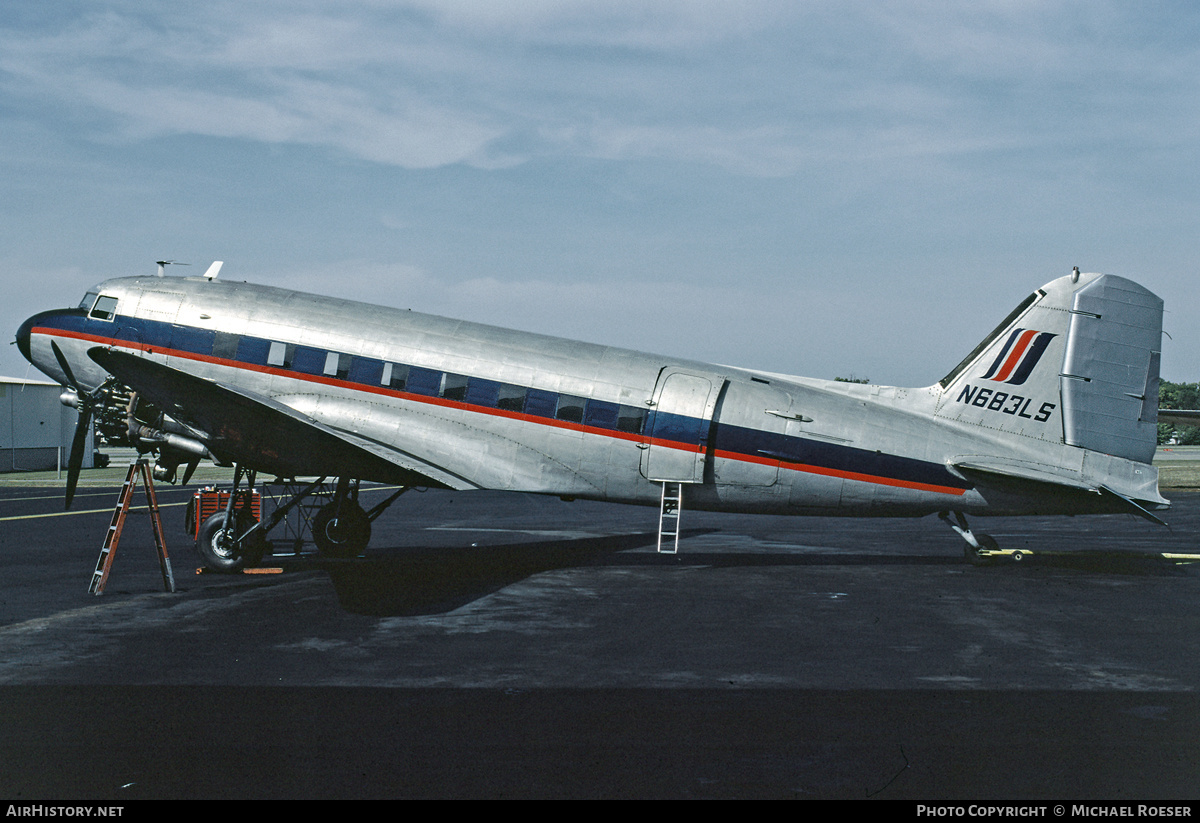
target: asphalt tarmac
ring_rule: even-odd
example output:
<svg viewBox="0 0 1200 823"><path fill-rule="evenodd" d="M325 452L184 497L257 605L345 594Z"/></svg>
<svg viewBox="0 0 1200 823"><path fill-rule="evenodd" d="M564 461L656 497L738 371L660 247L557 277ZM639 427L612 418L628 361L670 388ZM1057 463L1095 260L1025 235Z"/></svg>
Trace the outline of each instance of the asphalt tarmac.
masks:
<svg viewBox="0 0 1200 823"><path fill-rule="evenodd" d="M679 555L655 553L656 510L492 493L409 492L378 520L366 559L330 563L281 539L261 574L202 575L182 518L190 490L158 487L177 592L165 593L147 515L131 511L104 594L87 593L118 489L88 486L64 516L59 489L0 486L0 797L10 801L265 798L866 798L901 800L1191 800L1200 793L1200 566L1163 560L1158 553L1200 551L1200 493L1174 491L1168 529L1131 516L977 519L971 525L1028 556L979 568L964 561L959 537L938 520L757 517L684 511ZM389 492L366 490L368 505Z"/></svg>

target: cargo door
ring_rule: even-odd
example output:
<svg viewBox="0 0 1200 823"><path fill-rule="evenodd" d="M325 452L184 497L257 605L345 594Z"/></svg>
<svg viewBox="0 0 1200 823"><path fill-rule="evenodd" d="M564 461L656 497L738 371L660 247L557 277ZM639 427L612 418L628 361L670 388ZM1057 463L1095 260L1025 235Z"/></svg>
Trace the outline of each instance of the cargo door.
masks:
<svg viewBox="0 0 1200 823"><path fill-rule="evenodd" d="M668 368L662 371L655 389L647 428L649 436L642 456L641 471L647 479L657 482L702 483L709 451L712 420L718 396L726 380L721 376Z"/></svg>
<svg viewBox="0 0 1200 823"><path fill-rule="evenodd" d="M718 405L716 438L712 448L716 456L714 477L717 485L734 486L772 486L778 481L780 461L788 459L794 451L792 433L793 419L791 395L763 380L731 381Z"/></svg>

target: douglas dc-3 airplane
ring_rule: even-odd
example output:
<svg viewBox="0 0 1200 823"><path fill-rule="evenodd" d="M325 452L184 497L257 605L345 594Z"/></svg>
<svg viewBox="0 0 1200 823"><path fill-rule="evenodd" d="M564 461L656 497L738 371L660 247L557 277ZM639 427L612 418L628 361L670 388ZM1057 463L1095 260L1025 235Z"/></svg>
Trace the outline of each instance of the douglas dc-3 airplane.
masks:
<svg viewBox="0 0 1200 823"><path fill-rule="evenodd" d="M660 506L660 516L677 510L685 488L687 508L797 515L918 516L937 513L965 539L968 558L989 555L996 542L971 530L965 515L1135 513L1161 523L1154 512L1170 505L1158 492L1154 457L1163 301L1139 285L1119 276L1073 272L1033 292L943 379L925 388L897 388L812 379L664 357L217 278L217 264L201 277L131 277L106 280L89 291L77 308L41 312L22 323L16 341L26 359L67 387L62 400L81 412L68 472L68 507L76 483L90 419L104 436L156 454L158 478L171 480L182 465L185 483L201 457L234 467L234 490L245 473L338 479L333 497L313 521L313 539L323 552L352 557L366 549L373 517L358 504L359 481L461 490L491 489ZM231 570L262 556L262 536L278 519L258 522L232 506L209 517L197 537L209 564ZM317 487L315 483L288 501L290 507Z"/></svg>

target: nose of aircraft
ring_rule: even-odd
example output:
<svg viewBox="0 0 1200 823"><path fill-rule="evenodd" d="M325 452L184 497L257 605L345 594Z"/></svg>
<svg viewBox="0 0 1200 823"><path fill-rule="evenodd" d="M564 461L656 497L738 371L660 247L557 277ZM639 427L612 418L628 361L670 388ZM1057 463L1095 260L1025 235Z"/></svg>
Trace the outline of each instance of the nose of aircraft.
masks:
<svg viewBox="0 0 1200 823"><path fill-rule="evenodd" d="M16 336L16 343L21 354L28 360L32 361L30 343L31 331L35 317L31 317L23 322L17 331Z"/></svg>

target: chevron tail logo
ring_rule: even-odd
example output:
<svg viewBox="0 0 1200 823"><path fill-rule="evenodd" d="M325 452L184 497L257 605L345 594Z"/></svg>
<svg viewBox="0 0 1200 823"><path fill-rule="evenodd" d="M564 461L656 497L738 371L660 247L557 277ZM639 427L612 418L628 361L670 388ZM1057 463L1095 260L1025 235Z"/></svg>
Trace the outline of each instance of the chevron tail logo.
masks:
<svg viewBox="0 0 1200 823"><path fill-rule="evenodd" d="M982 378L1010 385L1022 385L1040 360L1051 340L1058 335L1054 333L1043 332L1032 329L1015 329L1010 335L1001 351Z"/></svg>

